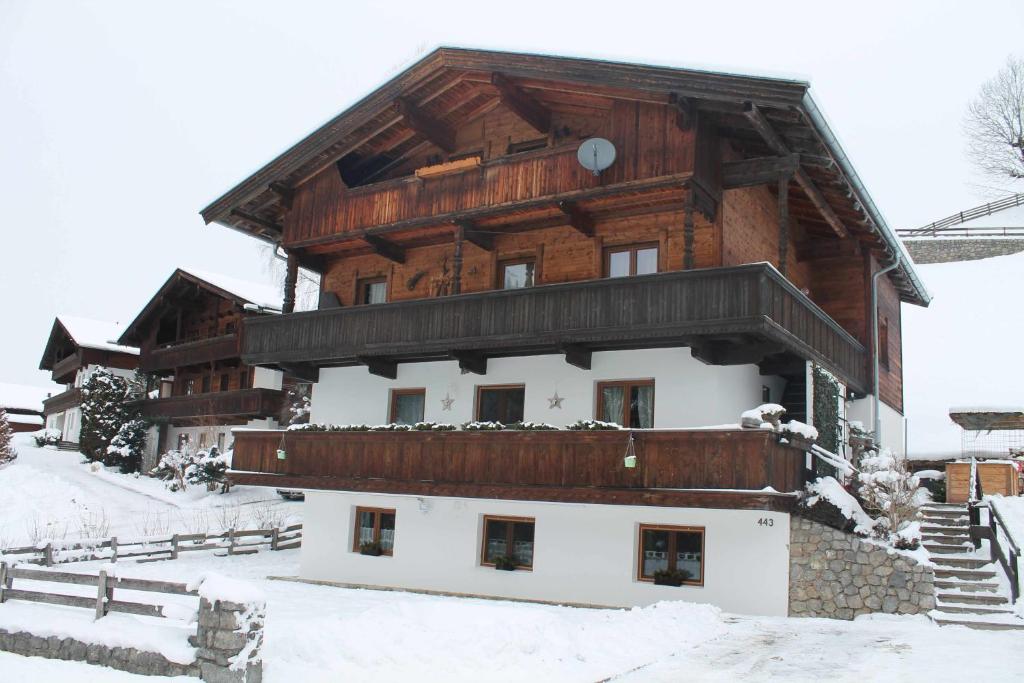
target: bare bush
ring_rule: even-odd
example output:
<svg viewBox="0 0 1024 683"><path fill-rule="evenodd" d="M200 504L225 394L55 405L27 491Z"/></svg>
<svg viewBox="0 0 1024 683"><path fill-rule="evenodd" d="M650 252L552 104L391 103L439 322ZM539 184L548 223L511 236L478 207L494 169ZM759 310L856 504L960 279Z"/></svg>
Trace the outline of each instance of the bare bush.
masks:
<svg viewBox="0 0 1024 683"><path fill-rule="evenodd" d="M144 538L158 536L164 536L169 534L171 526L170 513L157 511L148 508L144 513L138 515L135 521L134 526L136 533Z"/></svg>
<svg viewBox="0 0 1024 683"><path fill-rule="evenodd" d="M242 519L242 509L239 503L234 503L216 508L216 517L220 530L224 532L234 529L238 529Z"/></svg>
<svg viewBox="0 0 1024 683"><path fill-rule="evenodd" d="M190 510L190 514L180 513L179 517L181 525L191 534L197 535L198 534L208 535L210 530L210 519L208 511L205 509Z"/></svg>
<svg viewBox="0 0 1024 683"><path fill-rule="evenodd" d="M79 518L77 522L77 529L79 537L94 539L109 537L110 533L111 525L106 509L102 507L98 510L94 511L83 507L79 511Z"/></svg>
<svg viewBox="0 0 1024 683"><path fill-rule="evenodd" d="M251 506L250 511L250 517L255 527L259 529L271 529L284 527L290 515L291 514L273 501L262 501Z"/></svg>

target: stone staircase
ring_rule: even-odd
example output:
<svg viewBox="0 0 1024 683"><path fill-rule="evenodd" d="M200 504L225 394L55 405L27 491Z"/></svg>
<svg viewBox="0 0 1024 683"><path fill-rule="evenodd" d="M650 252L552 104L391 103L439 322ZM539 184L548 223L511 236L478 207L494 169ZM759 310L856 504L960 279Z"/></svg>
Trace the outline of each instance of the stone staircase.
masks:
<svg viewBox="0 0 1024 683"><path fill-rule="evenodd" d="M976 550L970 540L968 511L966 505L932 503L922 508L922 543L934 564L936 608L929 614L938 625L958 625L976 629L991 630L1024 629L1024 620L1014 616L1007 589L1001 582L997 572L1002 572L1002 568L991 562L986 552Z"/></svg>
<svg viewBox="0 0 1024 683"><path fill-rule="evenodd" d="M79 444L74 442L66 441L61 440L57 446L58 450L65 451L79 451Z"/></svg>

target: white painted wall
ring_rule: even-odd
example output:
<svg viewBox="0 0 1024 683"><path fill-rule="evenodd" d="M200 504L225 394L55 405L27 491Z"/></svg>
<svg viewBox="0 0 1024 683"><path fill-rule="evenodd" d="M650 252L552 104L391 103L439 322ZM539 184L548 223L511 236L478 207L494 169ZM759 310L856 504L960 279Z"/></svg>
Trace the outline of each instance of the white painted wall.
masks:
<svg viewBox="0 0 1024 683"><path fill-rule="evenodd" d="M76 387L80 387L97 371L102 369L108 371L113 375L122 377L128 379L134 378L135 374L135 370L129 370L118 368L108 367L97 365L87 365L86 367L80 368L76 374L74 385Z"/></svg>
<svg viewBox="0 0 1024 683"><path fill-rule="evenodd" d="M263 388L277 390L282 390L283 373L280 371L259 367L255 367L253 377L253 388Z"/></svg>
<svg viewBox="0 0 1024 683"><path fill-rule="evenodd" d="M789 514L759 511L529 502L311 491L306 494L301 576L307 579L503 597L617 606L647 605L662 600L681 600L713 604L736 613L783 616L787 614L789 566ZM652 523L705 527L705 586L659 586L636 580L639 524ZM484 514L532 517L536 520L533 570L500 571L479 565ZM352 551L356 506L392 508L397 511L394 556L369 557ZM772 519L771 527L758 525L758 519Z"/></svg>
<svg viewBox="0 0 1024 683"><path fill-rule="evenodd" d="M760 375L757 365L710 366L694 359L687 348L594 352L591 370L586 371L567 364L561 354L489 359L486 375L462 374L456 361L399 364L396 381L370 374L365 367L325 368L320 370L320 381L313 386L311 421L336 424L387 423L391 388L426 388L425 420L460 424L474 419L475 387L479 385L525 384L524 420L550 423L559 426L595 417L597 381L653 378L655 382L654 425L659 428L706 426L739 422L741 412L761 404L762 385L770 385L773 398L781 397L784 381L778 377ZM556 391L564 400L561 408L551 408L548 400ZM447 396L455 400L449 412L443 409L442 400Z"/></svg>
<svg viewBox="0 0 1024 683"><path fill-rule="evenodd" d="M233 441L232 430L238 428L265 429L276 429L280 426L274 418L251 420L244 424L209 426L168 427L166 445L167 449L175 449L178 443L179 435L186 433L189 437L189 442L192 449L208 448L219 444L218 437L223 434L223 443L225 449L231 448ZM204 446L200 446L203 434L206 434L206 441Z"/></svg>
<svg viewBox="0 0 1024 683"><path fill-rule="evenodd" d="M906 418L896 410L885 403L880 402L880 417L882 436L881 445L899 455L905 455L905 444ZM873 428L874 400L870 395L864 398L847 402L846 409L847 419L853 421L860 421L864 424L864 428L870 432Z"/></svg>

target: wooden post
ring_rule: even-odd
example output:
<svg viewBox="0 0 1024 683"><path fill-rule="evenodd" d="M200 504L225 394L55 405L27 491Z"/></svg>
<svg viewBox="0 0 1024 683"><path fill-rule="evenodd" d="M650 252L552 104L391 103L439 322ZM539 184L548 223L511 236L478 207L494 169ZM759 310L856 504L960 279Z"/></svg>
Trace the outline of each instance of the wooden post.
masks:
<svg viewBox="0 0 1024 683"><path fill-rule="evenodd" d="M457 224L454 233L454 250L453 263L452 294L461 294L461 280L463 261L463 252L464 228L461 224Z"/></svg>
<svg viewBox="0 0 1024 683"><path fill-rule="evenodd" d="M235 545L235 532L234 528L230 528L228 533L229 537L229 543L228 554L233 556Z"/></svg>
<svg viewBox="0 0 1024 683"><path fill-rule="evenodd" d="M98 577L98 581L97 596L95 610L95 619L97 620L105 616L106 612L107 584L107 575L105 571L100 571Z"/></svg>
<svg viewBox="0 0 1024 683"><path fill-rule="evenodd" d="M284 285L284 292L282 310L282 314L288 314L294 312L296 296L296 290L298 275L298 259L294 253L289 252L287 258L286 275Z"/></svg>
<svg viewBox="0 0 1024 683"><path fill-rule="evenodd" d="M694 247L695 230L694 219L694 204L693 191L691 187L688 191L684 206L684 246L683 269L688 270L695 268Z"/></svg>
<svg viewBox="0 0 1024 683"><path fill-rule="evenodd" d="M53 551L52 540L44 547L44 564L48 567L53 566Z"/></svg>
<svg viewBox="0 0 1024 683"><path fill-rule="evenodd" d="M110 538L110 547L112 552L111 561L112 563L116 563L117 559L118 549L117 540L117 536Z"/></svg>
<svg viewBox="0 0 1024 683"><path fill-rule="evenodd" d="M5 591L11 587L8 581L8 573L7 564L4 562L0 562L0 603L5 602Z"/></svg>
<svg viewBox="0 0 1024 683"><path fill-rule="evenodd" d="M788 175L783 175L779 177L778 186L779 226L779 271L783 276L787 275L789 228L788 189L790 179Z"/></svg>
<svg viewBox="0 0 1024 683"><path fill-rule="evenodd" d="M278 550L279 536L279 527L274 527L271 532L271 537L270 550L274 551Z"/></svg>
<svg viewBox="0 0 1024 683"><path fill-rule="evenodd" d="M178 559L179 549L179 534L174 534L171 539L171 557L170 559L174 560Z"/></svg>

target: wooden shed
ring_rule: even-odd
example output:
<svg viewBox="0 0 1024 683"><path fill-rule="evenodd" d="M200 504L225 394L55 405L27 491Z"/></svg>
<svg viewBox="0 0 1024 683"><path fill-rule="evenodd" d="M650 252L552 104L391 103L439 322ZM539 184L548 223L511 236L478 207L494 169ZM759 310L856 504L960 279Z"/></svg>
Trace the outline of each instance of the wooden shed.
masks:
<svg viewBox="0 0 1024 683"><path fill-rule="evenodd" d="M981 482L983 494L1000 494L1006 496L1020 495L1019 478L1016 464L1010 461L977 462L978 476ZM965 503L969 500L971 471L971 462L951 462L946 464L946 502L951 503Z"/></svg>

